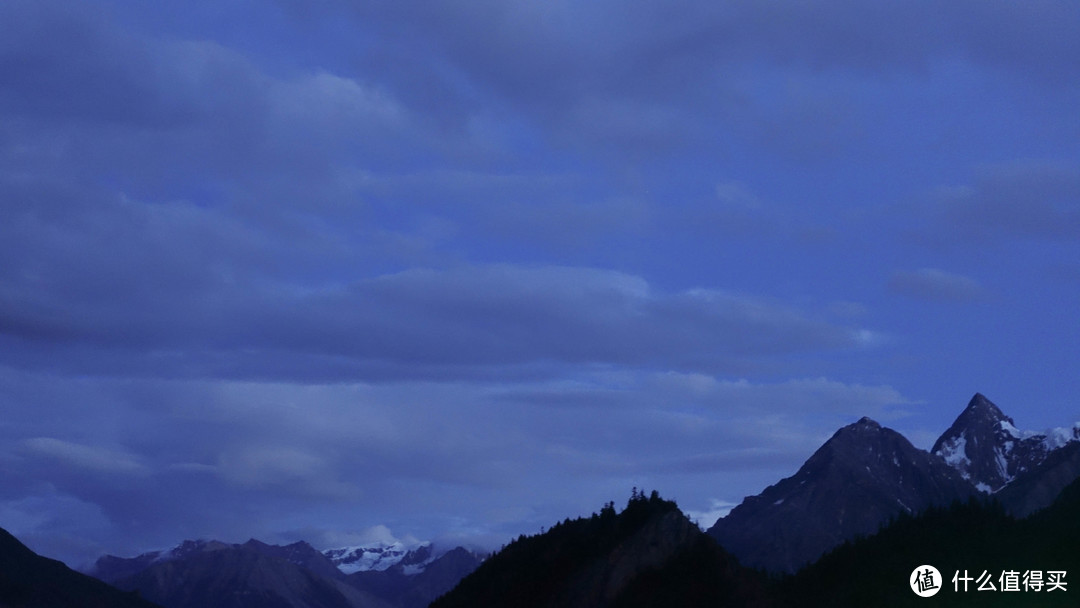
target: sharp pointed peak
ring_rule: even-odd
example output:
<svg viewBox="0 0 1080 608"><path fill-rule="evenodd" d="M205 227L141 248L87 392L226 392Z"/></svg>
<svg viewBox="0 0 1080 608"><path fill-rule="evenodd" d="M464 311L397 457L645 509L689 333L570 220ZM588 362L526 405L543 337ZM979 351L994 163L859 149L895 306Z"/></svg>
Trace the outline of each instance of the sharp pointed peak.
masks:
<svg viewBox="0 0 1080 608"><path fill-rule="evenodd" d="M999 407L981 393L977 392L971 399L960 417L964 417L978 415L989 416L993 421L1010 420Z"/></svg>
<svg viewBox="0 0 1080 608"><path fill-rule="evenodd" d="M1000 408L981 393L976 393L971 399L966 407L957 417L952 424L937 440L930 452L938 453L947 448L947 442L955 442L962 436L991 436L999 429L1010 428L1017 433L1013 419L1003 413Z"/></svg>

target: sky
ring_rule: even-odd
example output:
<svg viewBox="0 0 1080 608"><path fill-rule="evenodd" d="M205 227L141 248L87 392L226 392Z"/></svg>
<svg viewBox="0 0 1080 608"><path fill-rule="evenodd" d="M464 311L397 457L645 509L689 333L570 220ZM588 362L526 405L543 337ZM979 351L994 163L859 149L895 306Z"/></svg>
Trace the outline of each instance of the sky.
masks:
<svg viewBox="0 0 1080 608"><path fill-rule="evenodd" d="M628 498L633 487L659 490L706 527L729 506L794 472L836 429L867 415L928 449L978 391L997 403L1023 430L1072 425L1080 416L1080 11L1073 1L795 2L475 0L469 2L233 0L183 2L8 0L0 4L0 524L40 553L80 566L104 553L131 555L191 539L308 541L321 548L392 538L464 542L489 547Z"/></svg>

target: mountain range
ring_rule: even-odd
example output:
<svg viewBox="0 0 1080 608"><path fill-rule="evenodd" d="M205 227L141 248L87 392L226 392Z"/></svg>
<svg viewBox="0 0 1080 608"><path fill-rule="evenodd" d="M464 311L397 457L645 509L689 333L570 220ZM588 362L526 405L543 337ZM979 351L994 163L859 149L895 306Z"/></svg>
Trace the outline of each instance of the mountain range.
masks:
<svg viewBox="0 0 1080 608"><path fill-rule="evenodd" d="M173 548L129 558L103 556L94 567L95 580L34 554L7 533L0 534L0 606L113 606L183 608L404 608L470 606L816 606L907 605L913 598L903 578L918 564L934 562L945 569L1080 568L1080 425L1043 432L1022 431L988 398L978 393L928 452L917 448L900 434L866 417L838 430L793 474L745 500L705 532L689 521L673 502L635 490L621 514L609 503L591 517L558 523L541 535L519 537L489 559L460 547L440 553L430 543L385 543L320 551L303 542L280 546L253 540L240 544L189 540ZM1027 605L1030 597L969 596L955 592L948 604ZM1045 605L1075 605L1066 594L1047 595Z"/></svg>
<svg viewBox="0 0 1080 608"><path fill-rule="evenodd" d="M989 607L1008 606L1077 606L1068 575L1080 569L1080 479L1066 487L1048 508L1022 519L1014 518L1000 504L975 495L946 507L932 507L914 516L903 512L874 534L843 543L794 574L773 575L743 566L715 540L687 522L675 503L658 498L632 497L625 510L617 514L609 506L591 517L562 522L541 535L519 537L432 604L432 608L487 606L522 608L644 608L648 607L707 608L722 606L749 608L851 608L936 605ZM930 600L915 596L909 588L911 574L926 564L934 565L941 573L938 596ZM1008 574L1014 575L1009 589Z"/></svg>
<svg viewBox="0 0 1080 608"><path fill-rule="evenodd" d="M930 452L918 449L900 434L866 418L838 430L793 476L782 480L740 504L705 533L677 525L682 515L675 503L634 493L624 512L616 514L610 505L590 519L567 521L538 536L519 538L487 561L432 607L483 606L547 607L708 606L906 606L927 603L909 590L911 572L924 564L935 564L943 574L939 604L966 606L1076 606L1067 583L1051 591L1048 584L1003 593L1005 574L1014 573L1018 589L1021 576L1071 572L1080 567L1080 439L1075 427L1039 433L1021 431L989 400L978 393ZM999 593L980 593L974 581L985 575ZM969 588L964 590L960 577L970 574Z"/></svg>
<svg viewBox="0 0 1080 608"><path fill-rule="evenodd" d="M96 562L90 574L123 590L136 591L142 596L169 608L420 608L450 589L482 561L483 556L459 547L443 553L435 553L429 542L402 551L400 546L377 545L321 551L302 541L283 546L267 544L253 539L241 544L230 544L216 541L186 541L169 550L150 552L131 558L104 556Z"/></svg>
<svg viewBox="0 0 1080 608"><path fill-rule="evenodd" d="M746 499L707 530L709 534L746 565L774 572L794 572L843 542L875 533L882 525L898 515L919 513L933 506L945 506L977 494L992 496L1014 515L1023 516L1049 505L1063 488L1080 475L1080 426L1038 433L1019 430L1001 410L982 394L976 394L950 427L935 442L930 452L916 448L902 435L867 418L840 429L806 461L795 474Z"/></svg>

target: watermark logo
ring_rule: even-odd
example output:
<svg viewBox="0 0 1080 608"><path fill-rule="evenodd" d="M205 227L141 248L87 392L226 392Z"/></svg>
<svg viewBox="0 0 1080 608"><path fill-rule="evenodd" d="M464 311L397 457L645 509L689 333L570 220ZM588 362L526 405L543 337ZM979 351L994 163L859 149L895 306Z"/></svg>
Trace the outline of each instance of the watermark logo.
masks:
<svg viewBox="0 0 1080 608"><path fill-rule="evenodd" d="M934 567L929 565L921 565L915 569L909 577L909 581L912 591L917 595L921 597L930 597L938 593L941 589L943 581L942 576L938 570Z"/></svg>
<svg viewBox="0 0 1080 608"><path fill-rule="evenodd" d="M1065 579L1067 572L1063 570L1057 571L1027 570L1022 572L1018 570L1003 570L995 577L993 572L985 570L977 577L972 576L966 568L961 576L961 571L957 570L952 578L953 592L968 592L974 586L976 591L1007 592L1044 592L1067 591L1068 583Z"/></svg>

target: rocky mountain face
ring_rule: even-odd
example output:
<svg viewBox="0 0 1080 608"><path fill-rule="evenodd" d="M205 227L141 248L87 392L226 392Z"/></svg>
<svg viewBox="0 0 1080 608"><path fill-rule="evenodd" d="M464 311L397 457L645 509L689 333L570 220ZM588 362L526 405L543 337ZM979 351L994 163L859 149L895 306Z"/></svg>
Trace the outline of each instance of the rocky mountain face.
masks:
<svg viewBox="0 0 1080 608"><path fill-rule="evenodd" d="M430 545L412 556L405 555L384 571L357 571L350 575L338 567L327 555L302 542L283 546L267 544L253 539L243 544L229 544L216 541L186 541L174 549L148 553L132 558L105 556L97 561L92 574L123 589L134 590L168 608L272 608L410 608L426 605L453 586L480 563L482 558L461 548L432 559ZM376 575L377 579L361 576Z"/></svg>
<svg viewBox="0 0 1080 608"><path fill-rule="evenodd" d="M939 457L916 448L902 435L866 417L857 422L842 428L809 458L794 476L782 480L755 496L749 497L708 530L708 534L739 558L742 564L777 572L792 572L817 558L829 549L856 536L874 534L885 521L899 513L919 512L932 505L945 505L973 494L973 487Z"/></svg>
<svg viewBox="0 0 1080 608"><path fill-rule="evenodd" d="M1018 430L1013 420L982 394L976 394L950 427L935 443L931 451L941 457L983 493L995 493L1014 480L1038 469L1050 453L1080 438L1080 426L1069 429L1056 429L1043 433Z"/></svg>
<svg viewBox="0 0 1080 608"><path fill-rule="evenodd" d="M135 594L123 592L95 578L73 571L61 562L37 555L5 530L0 529L0 606L7 608L68 608L74 606L85 608L155 608L155 604L140 598Z"/></svg>

